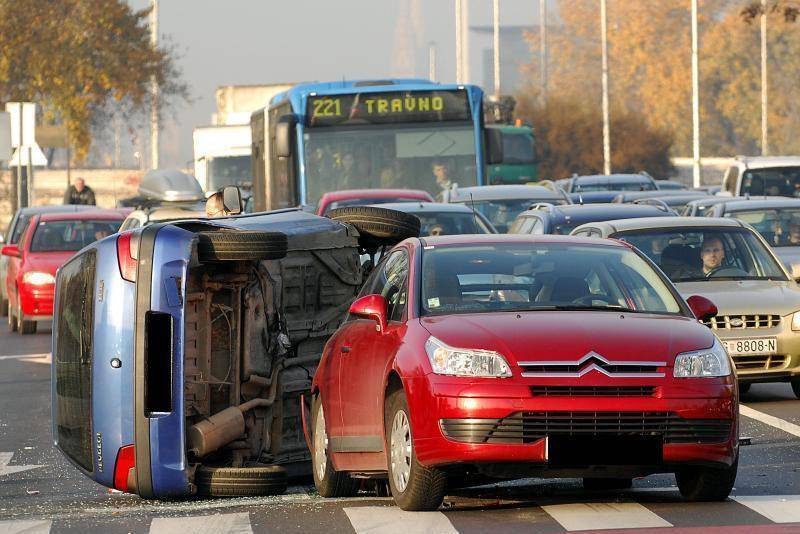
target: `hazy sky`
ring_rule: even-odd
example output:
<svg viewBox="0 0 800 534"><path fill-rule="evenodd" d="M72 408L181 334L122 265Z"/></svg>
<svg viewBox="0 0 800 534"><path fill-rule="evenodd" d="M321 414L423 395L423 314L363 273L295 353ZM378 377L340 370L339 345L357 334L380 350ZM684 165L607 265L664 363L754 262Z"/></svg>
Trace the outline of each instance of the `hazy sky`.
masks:
<svg viewBox="0 0 800 534"><path fill-rule="evenodd" d="M172 43L180 55L179 64L191 92L192 102L175 109L175 122L164 124L161 136L161 166L189 165L192 158L192 127L208 124L215 109L214 92L219 85L254 84L384 77L393 76L402 62L395 43L397 20L409 0L159 0L159 32L163 39ZM416 63L416 75L428 77L428 42L435 41L438 49L439 81L455 81L455 41L454 0L417 0L420 7L416 33L410 21L405 39L414 53L410 60ZM538 0L501 0L501 25L530 25L537 20ZM471 81L478 84L483 78L480 66L480 51L491 45L490 37L478 37L473 34L470 39L471 59ZM469 0L470 25L490 25L492 20L492 0ZM150 0L128 0L134 9L148 7Z"/></svg>

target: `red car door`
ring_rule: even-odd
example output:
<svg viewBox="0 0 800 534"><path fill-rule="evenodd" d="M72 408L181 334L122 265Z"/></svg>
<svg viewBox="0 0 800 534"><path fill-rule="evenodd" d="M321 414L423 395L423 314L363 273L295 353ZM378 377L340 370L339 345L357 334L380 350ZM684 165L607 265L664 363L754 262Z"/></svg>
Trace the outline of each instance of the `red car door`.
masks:
<svg viewBox="0 0 800 534"><path fill-rule="evenodd" d="M9 257L5 282L6 286L6 293L8 297L10 309L15 309L19 296L16 290L19 275L22 263L22 257ZM16 244L21 255L24 254L25 249L28 247L29 237L31 233L30 229L35 227L38 222L38 217L32 217L27 222L26 226L23 230Z"/></svg>
<svg viewBox="0 0 800 534"><path fill-rule="evenodd" d="M408 267L409 263L407 250L399 250L391 254L383 264L371 292L381 294L387 301L387 314L388 326L385 332L377 332L375 320L361 319L353 321L348 340L351 344L349 350L342 353L339 380L341 400L340 406L344 435L349 436L354 449L361 447L361 452L379 452L383 446L383 406L382 402L385 372L401 344L406 314Z"/></svg>

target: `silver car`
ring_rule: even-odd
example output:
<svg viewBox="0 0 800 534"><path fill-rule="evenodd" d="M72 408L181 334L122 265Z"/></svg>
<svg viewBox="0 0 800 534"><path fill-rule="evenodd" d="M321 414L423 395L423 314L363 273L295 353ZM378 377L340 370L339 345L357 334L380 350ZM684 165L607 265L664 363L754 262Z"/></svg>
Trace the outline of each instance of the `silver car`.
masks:
<svg viewBox="0 0 800 534"><path fill-rule="evenodd" d="M638 248L653 260L673 282L680 293L686 297L697 294L709 298L718 307L718 315L704 322L720 337L736 366L742 392L755 382L790 382L795 394L800 398L800 289L765 241L750 225L739 220L726 218L665 217L610 221L585 224L576 228L571 235L613 238L625 241Z"/></svg>

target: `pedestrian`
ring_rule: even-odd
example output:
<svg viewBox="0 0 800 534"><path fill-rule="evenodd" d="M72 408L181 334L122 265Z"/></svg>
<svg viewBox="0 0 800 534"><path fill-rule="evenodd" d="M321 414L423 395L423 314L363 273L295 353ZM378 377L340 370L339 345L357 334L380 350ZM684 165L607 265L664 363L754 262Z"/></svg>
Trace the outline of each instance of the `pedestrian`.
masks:
<svg viewBox="0 0 800 534"><path fill-rule="evenodd" d="M64 196L64 204L83 205L96 205L96 201L94 192L90 187L85 184L85 180L79 176L75 181L74 184L69 186Z"/></svg>

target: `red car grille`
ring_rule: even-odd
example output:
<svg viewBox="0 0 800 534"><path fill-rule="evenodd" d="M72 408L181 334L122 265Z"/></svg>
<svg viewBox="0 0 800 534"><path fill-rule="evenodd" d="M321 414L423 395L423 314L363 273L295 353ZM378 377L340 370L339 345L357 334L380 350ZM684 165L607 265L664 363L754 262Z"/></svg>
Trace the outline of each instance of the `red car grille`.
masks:
<svg viewBox="0 0 800 534"><path fill-rule="evenodd" d="M531 386L531 392L533 396L590 396L619 397L632 396L636 397L647 396L652 396L655 388L651 386L607 387L600 386Z"/></svg>
<svg viewBox="0 0 800 534"><path fill-rule="evenodd" d="M603 437L628 436L659 436L666 443L718 443L728 439L732 423L731 419L686 419L669 412L519 412L502 419L444 419L440 421L441 429L446 437L455 441L474 443L529 443L548 436Z"/></svg>

